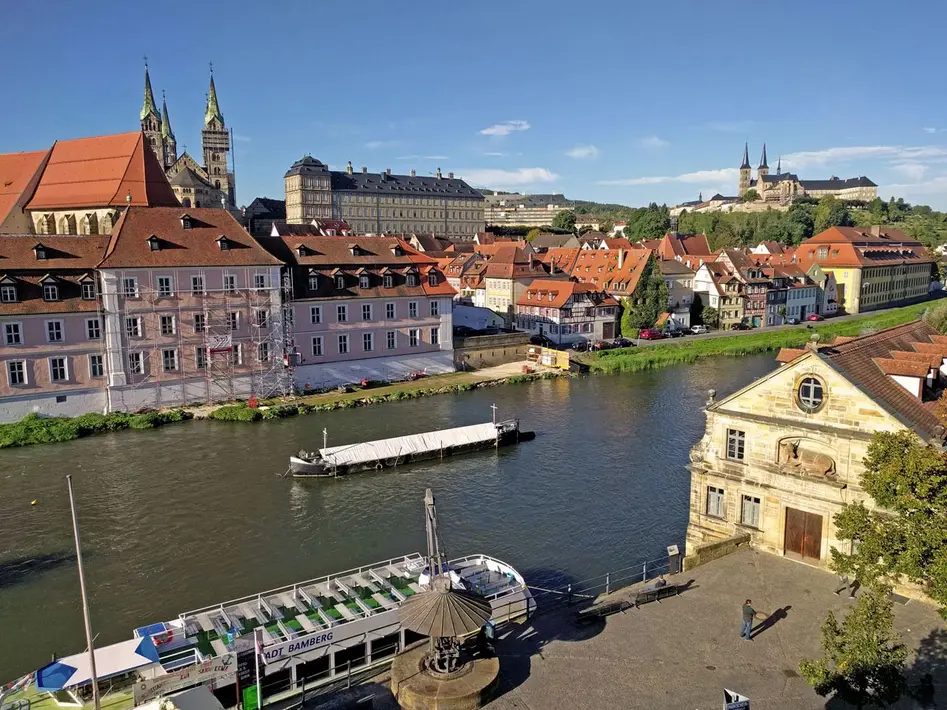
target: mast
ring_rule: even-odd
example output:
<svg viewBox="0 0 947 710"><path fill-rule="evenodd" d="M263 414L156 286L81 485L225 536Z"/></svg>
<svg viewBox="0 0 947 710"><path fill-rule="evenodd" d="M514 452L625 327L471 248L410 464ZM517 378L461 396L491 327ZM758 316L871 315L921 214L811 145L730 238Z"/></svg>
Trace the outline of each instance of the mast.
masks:
<svg viewBox="0 0 947 710"><path fill-rule="evenodd" d="M85 631L89 656L91 681L92 685L94 708L100 710L100 695L98 686L92 633L82 557L80 538L71 474L66 476L68 487L79 576Z"/></svg>

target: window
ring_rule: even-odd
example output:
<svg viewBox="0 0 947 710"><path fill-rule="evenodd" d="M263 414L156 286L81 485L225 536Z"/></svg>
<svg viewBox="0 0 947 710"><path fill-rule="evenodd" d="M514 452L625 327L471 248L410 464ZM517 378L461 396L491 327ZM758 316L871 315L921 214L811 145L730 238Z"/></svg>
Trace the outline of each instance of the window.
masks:
<svg viewBox="0 0 947 710"><path fill-rule="evenodd" d="M254 288L257 290L263 290L267 288L267 274L261 274L257 273L259 274L254 274Z"/></svg>
<svg viewBox="0 0 947 710"><path fill-rule="evenodd" d="M173 292L172 289L172 280L170 276L157 276L158 296L161 297L171 296Z"/></svg>
<svg viewBox="0 0 947 710"><path fill-rule="evenodd" d="M258 344L258 349L257 358L259 362L268 362L270 359L270 347L268 342L262 342Z"/></svg>
<svg viewBox="0 0 947 710"><path fill-rule="evenodd" d="M439 316L439 302L435 300L431 300L429 305L430 307L430 316Z"/></svg>
<svg viewBox="0 0 947 710"><path fill-rule="evenodd" d="M200 333L204 332L205 328L205 316L203 313L194 314L194 333Z"/></svg>
<svg viewBox="0 0 947 710"><path fill-rule="evenodd" d="M820 409L824 401L824 388L822 382L814 377L806 377L802 381L799 386L797 393L797 400L798 404L802 410L808 413L814 413Z"/></svg>
<svg viewBox="0 0 947 710"><path fill-rule="evenodd" d="M137 278L131 277L125 277L123 280L123 293L125 297L132 298L137 298L139 295Z"/></svg>
<svg viewBox="0 0 947 710"><path fill-rule="evenodd" d="M43 289L43 297L45 301L55 301L59 300L59 295L58 286L55 284L44 284Z"/></svg>
<svg viewBox="0 0 947 710"><path fill-rule="evenodd" d="M239 314L236 312L231 312L227 314L228 316L228 320L230 328L233 331L238 329L239 325Z"/></svg>
<svg viewBox="0 0 947 710"><path fill-rule="evenodd" d="M322 310L321 306L310 306L310 318L312 324L322 324Z"/></svg>
<svg viewBox="0 0 947 710"><path fill-rule="evenodd" d="M429 286L436 286L438 281L437 280L437 275L435 272L431 272L428 277Z"/></svg>
<svg viewBox="0 0 947 710"><path fill-rule="evenodd" d="M86 320L87 332L87 338L90 340L96 340L101 339L101 326L99 318L91 318Z"/></svg>
<svg viewBox="0 0 947 710"><path fill-rule="evenodd" d="M430 341L432 345L439 344L439 328L434 327L430 329Z"/></svg>
<svg viewBox="0 0 947 710"><path fill-rule="evenodd" d="M409 318L418 318L418 306L417 302L409 302Z"/></svg>
<svg viewBox="0 0 947 710"><path fill-rule="evenodd" d="M745 454L745 432L728 428L727 433L727 451L726 455L728 459L737 460L744 460Z"/></svg>
<svg viewBox="0 0 947 710"><path fill-rule="evenodd" d="M95 300L97 296L97 291L95 281L89 281L81 283L81 298L84 300Z"/></svg>
<svg viewBox="0 0 947 710"><path fill-rule="evenodd" d="M9 322L4 324L5 345L22 345L22 328L20 323Z"/></svg>
<svg viewBox="0 0 947 710"><path fill-rule="evenodd" d="M191 291L193 295L202 295L204 292L204 280L203 275L193 275L191 278Z"/></svg>
<svg viewBox="0 0 947 710"><path fill-rule="evenodd" d="M747 495L742 495L741 524L756 528L760 528L760 498Z"/></svg>
<svg viewBox="0 0 947 710"><path fill-rule="evenodd" d="M104 375L103 355L89 355L89 371L91 377L103 377Z"/></svg>
<svg viewBox="0 0 947 710"><path fill-rule="evenodd" d="M268 311L264 309L255 311L255 322L258 327L265 327L268 322Z"/></svg>
<svg viewBox="0 0 947 710"><path fill-rule="evenodd" d="M349 352L348 338L348 334L343 334L338 336L338 350L339 354L345 354Z"/></svg>
<svg viewBox="0 0 947 710"><path fill-rule="evenodd" d="M369 288L369 276L362 274L359 278L359 286L361 289L365 289Z"/></svg>
<svg viewBox="0 0 947 710"><path fill-rule="evenodd" d="M128 353L128 365L130 374L144 374L143 361L143 354L139 352Z"/></svg>
<svg viewBox="0 0 947 710"><path fill-rule="evenodd" d="M314 336L312 339L312 355L317 357L323 355L323 338L320 336Z"/></svg>
<svg viewBox="0 0 947 710"><path fill-rule="evenodd" d="M409 347L415 347L418 345L419 337L419 329L409 329Z"/></svg>
<svg viewBox="0 0 947 710"><path fill-rule="evenodd" d="M341 323L347 321L347 305L337 305L337 321Z"/></svg>
<svg viewBox="0 0 947 710"><path fill-rule="evenodd" d="M166 349L162 351L162 356L163 368L165 372L177 371L177 351L172 349Z"/></svg>
<svg viewBox="0 0 947 710"><path fill-rule="evenodd" d="M371 352L374 348L374 344L373 333L363 333L363 351L367 352Z"/></svg>
<svg viewBox="0 0 947 710"><path fill-rule="evenodd" d="M234 343L231 352L231 361L233 365L238 365L242 364L242 344L238 343Z"/></svg>
<svg viewBox="0 0 947 710"><path fill-rule="evenodd" d="M311 291L317 291L319 287L318 280L318 276L313 275L308 277L308 289Z"/></svg>
<svg viewBox="0 0 947 710"><path fill-rule="evenodd" d="M372 304L362 304L362 321L372 321Z"/></svg>
<svg viewBox="0 0 947 710"><path fill-rule="evenodd" d="M0 302L7 303L12 303L17 301L17 296L16 287L12 285L2 285L0 288Z"/></svg>
<svg viewBox="0 0 947 710"><path fill-rule="evenodd" d="M10 386L21 385L26 384L26 372L25 361L21 360L17 360L13 361L8 361L7 366L8 382Z"/></svg>
<svg viewBox="0 0 947 710"><path fill-rule="evenodd" d="M335 278L336 289L345 289L345 280L343 275L337 275Z"/></svg>
<svg viewBox="0 0 947 710"><path fill-rule="evenodd" d="M391 320L395 319L396 315L396 303L386 303L385 307L386 309L386 319Z"/></svg>
<svg viewBox="0 0 947 710"><path fill-rule="evenodd" d="M139 317L126 317L125 324L126 333L128 337L141 337L141 322Z"/></svg>
<svg viewBox="0 0 947 710"><path fill-rule="evenodd" d="M207 365L207 349L202 346L197 346L195 349L195 365L197 369L206 369Z"/></svg>
<svg viewBox="0 0 947 710"><path fill-rule="evenodd" d="M712 486L708 486L707 491L707 500L706 515L718 518L725 518L724 497L724 489Z"/></svg>
<svg viewBox="0 0 947 710"><path fill-rule="evenodd" d="M174 316L166 315L160 315L160 331L162 335L167 336L173 335L176 331L175 326L175 321Z"/></svg>
<svg viewBox="0 0 947 710"><path fill-rule="evenodd" d="M51 382L62 382L68 379L66 358L61 357L49 358L50 378Z"/></svg>
<svg viewBox="0 0 947 710"><path fill-rule="evenodd" d="M397 344L396 337L396 331L387 331L386 337L387 343L387 349L391 350L396 348Z"/></svg>
<svg viewBox="0 0 947 710"><path fill-rule="evenodd" d="M418 285L418 278L416 274L408 274L406 281L408 287L414 287Z"/></svg>
<svg viewBox="0 0 947 710"><path fill-rule="evenodd" d="M223 284L224 288L227 293L236 293L236 289L235 276L231 274L225 274L223 277Z"/></svg>
<svg viewBox="0 0 947 710"><path fill-rule="evenodd" d="M47 342L63 342L63 321L46 321L47 333Z"/></svg>
<svg viewBox="0 0 947 710"><path fill-rule="evenodd" d="M384 288L388 289L393 288L393 276L390 274L385 274L383 278L383 282Z"/></svg>

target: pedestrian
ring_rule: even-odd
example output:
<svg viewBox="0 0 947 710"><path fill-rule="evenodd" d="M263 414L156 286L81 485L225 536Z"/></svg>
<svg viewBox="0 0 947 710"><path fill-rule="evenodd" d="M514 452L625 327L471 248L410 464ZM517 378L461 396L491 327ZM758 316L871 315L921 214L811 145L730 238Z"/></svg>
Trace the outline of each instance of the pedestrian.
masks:
<svg viewBox="0 0 947 710"><path fill-rule="evenodd" d="M740 636L748 641L752 640L751 633L754 619L758 617L759 615L753 607L750 599L746 599L742 608L742 624Z"/></svg>
<svg viewBox="0 0 947 710"><path fill-rule="evenodd" d="M855 577L850 578L848 575L839 575L839 586L833 593L839 597L841 592L846 589L850 590L849 598L854 600L857 590L861 587L859 580Z"/></svg>

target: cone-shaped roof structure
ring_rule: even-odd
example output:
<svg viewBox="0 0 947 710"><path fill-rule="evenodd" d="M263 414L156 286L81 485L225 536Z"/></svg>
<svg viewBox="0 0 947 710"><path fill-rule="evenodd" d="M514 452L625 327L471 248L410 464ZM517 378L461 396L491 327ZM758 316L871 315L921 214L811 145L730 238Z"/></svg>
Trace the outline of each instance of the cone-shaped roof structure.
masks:
<svg viewBox="0 0 947 710"><path fill-rule="evenodd" d="M768 169L767 159L766 152L766 145L764 142L759 167Z"/></svg>
<svg viewBox="0 0 947 710"><path fill-rule="evenodd" d="M399 607L398 614L403 626L417 633L433 637L459 637L479 631L492 616L492 608L490 602L479 595L463 590L453 588L448 577L439 576L432 579L430 589L410 597Z"/></svg>
<svg viewBox="0 0 947 710"><path fill-rule="evenodd" d="M145 66L145 75L144 96L143 105L140 114L140 119L143 120L150 114L159 115L155 103L147 65L147 63Z"/></svg>
<svg viewBox="0 0 947 710"><path fill-rule="evenodd" d="M739 169L747 169L751 168L748 158L748 143L745 143L745 148L744 152L743 161Z"/></svg>
<svg viewBox="0 0 947 710"><path fill-rule="evenodd" d="M214 118L218 119L222 125L225 122L219 107L213 75L211 73L207 107L205 114L205 125L209 124Z"/></svg>
<svg viewBox="0 0 947 710"><path fill-rule="evenodd" d="M161 135L165 138L174 139L174 135L171 129L170 121L165 97L163 90L162 95L163 101L161 119Z"/></svg>

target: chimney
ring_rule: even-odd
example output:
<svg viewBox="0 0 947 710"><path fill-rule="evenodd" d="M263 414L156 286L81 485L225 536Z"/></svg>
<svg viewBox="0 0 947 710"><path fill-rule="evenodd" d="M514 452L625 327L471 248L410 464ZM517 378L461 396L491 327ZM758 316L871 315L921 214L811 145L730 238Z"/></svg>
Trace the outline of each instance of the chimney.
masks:
<svg viewBox="0 0 947 710"><path fill-rule="evenodd" d="M453 172L449 172L448 174L448 178L450 179L454 179L454 174Z"/></svg>
<svg viewBox="0 0 947 710"><path fill-rule="evenodd" d="M349 160L347 163L346 169L346 173L350 175L354 174L353 173L353 169L352 162Z"/></svg>
<svg viewBox="0 0 947 710"><path fill-rule="evenodd" d="M411 177L415 177L416 176L416 172L415 169L411 169L409 173L409 174Z"/></svg>
<svg viewBox="0 0 947 710"><path fill-rule="evenodd" d="M618 270L622 269L624 260L624 248L620 248L616 251L618 251Z"/></svg>
<svg viewBox="0 0 947 710"><path fill-rule="evenodd" d="M881 226L879 225L872 225L870 229L871 234L876 237L880 237L881 235Z"/></svg>
<svg viewBox="0 0 947 710"><path fill-rule="evenodd" d="M367 174L367 167L363 166L361 169L362 174Z"/></svg>
<svg viewBox="0 0 947 710"><path fill-rule="evenodd" d="M386 176L390 176L391 174L391 170L390 168L386 168L385 170L385 174Z"/></svg>
<svg viewBox="0 0 947 710"><path fill-rule="evenodd" d="M380 180L381 182L385 182L387 178L387 173L383 171L380 174Z"/></svg>
<svg viewBox="0 0 947 710"><path fill-rule="evenodd" d="M435 174L436 179L440 179L442 178L442 174L440 168L438 167Z"/></svg>

